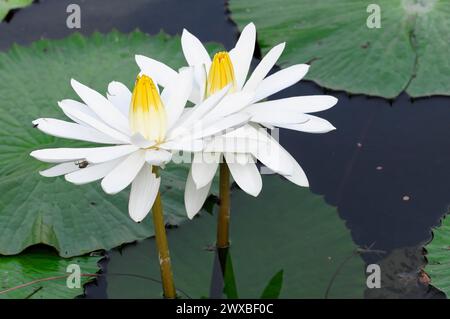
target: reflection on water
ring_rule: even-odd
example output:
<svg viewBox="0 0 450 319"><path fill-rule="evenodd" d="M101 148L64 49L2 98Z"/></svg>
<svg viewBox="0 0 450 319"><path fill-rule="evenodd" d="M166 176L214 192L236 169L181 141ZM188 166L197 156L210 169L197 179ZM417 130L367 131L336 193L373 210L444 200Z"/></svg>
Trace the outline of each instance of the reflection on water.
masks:
<svg viewBox="0 0 450 319"><path fill-rule="evenodd" d="M424 276L420 271L424 261L421 249L404 247L420 247L431 239L431 229L438 224L450 201L450 97L426 98L412 101L405 93L393 101L363 96L350 97L344 93L332 93L340 99L337 106L321 114L338 128L335 132L326 134L314 135L282 130L280 136L280 141L299 161L308 173L312 191L323 195L330 204L338 206L339 214L346 222L355 242L360 246L386 251L388 257L371 254L363 254L367 263L381 263L385 289L368 291L366 297L434 297L441 296L426 286ZM82 33L88 34L96 30L106 32L114 28L127 32L139 27L143 31L154 34L163 29L170 34L181 33L182 27L187 27L204 41L211 40L222 42L229 48L235 41L235 28L226 18L222 0L193 0L187 1L165 0L137 1L132 8L128 2L117 0L84 1L82 5ZM66 13L65 8L72 0L43 0L29 8L18 12L9 24L0 24L0 49L9 48L14 41L25 44L43 37L62 38L73 31L65 28ZM323 90L313 83L303 82L274 97L313 94L323 94ZM88 289L88 297L103 296L106 283L99 280L99 286Z"/></svg>

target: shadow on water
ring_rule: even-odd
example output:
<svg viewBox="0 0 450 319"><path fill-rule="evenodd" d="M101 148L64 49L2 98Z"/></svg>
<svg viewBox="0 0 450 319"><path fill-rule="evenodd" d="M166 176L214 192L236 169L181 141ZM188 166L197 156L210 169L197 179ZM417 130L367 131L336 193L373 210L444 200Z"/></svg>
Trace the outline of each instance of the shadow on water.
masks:
<svg viewBox="0 0 450 319"><path fill-rule="evenodd" d="M439 224L440 219L447 210L450 199L450 124L450 97L436 97L413 100L403 93L393 101L359 95L351 96L343 92L332 92L340 101L334 108L319 114L337 126L337 130L327 134L313 135L284 130L280 131L280 142L293 154L308 173L312 191L325 196L327 202L338 207L341 218L345 220L355 242L360 246L386 251L388 257L371 254L364 257L367 263L377 262L395 264L386 268L391 290L382 296L396 297L440 297L435 291L429 290L426 283L415 284L418 279L402 281L398 274L407 273L419 273L425 262L421 249L404 247L420 247L431 239L431 229ZM81 33L89 34L95 31L107 32L114 28L126 33L137 28L152 35L162 30L170 34L181 34L182 28L186 27L204 41L219 41L229 48L235 43L236 29L227 18L223 0L193 0L187 1L165 0L137 0L132 3L119 0L80 1L82 25ZM62 38L74 31L66 28L66 7L72 0L42 0L28 8L16 12L9 23L0 24L0 50L6 50L14 43L27 44L41 38ZM277 98L298 95L324 94L324 90L312 82L302 82L273 97ZM105 297L106 281L99 280L97 286L90 286L87 290L87 298ZM368 293L368 297L381 297ZM107 271L105 261L102 266ZM412 248L416 253L409 253Z"/></svg>

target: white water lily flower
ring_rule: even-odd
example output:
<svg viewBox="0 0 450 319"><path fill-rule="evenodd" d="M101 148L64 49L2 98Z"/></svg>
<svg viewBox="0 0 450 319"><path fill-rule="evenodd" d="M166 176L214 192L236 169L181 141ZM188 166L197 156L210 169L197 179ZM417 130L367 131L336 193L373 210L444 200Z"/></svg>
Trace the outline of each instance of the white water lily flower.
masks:
<svg viewBox="0 0 450 319"><path fill-rule="evenodd" d="M195 85L189 99L194 102L202 101L227 85L232 85L223 103L207 115L210 120L223 116L243 113L250 114L249 124L231 133L213 139L202 153L196 153L187 183L185 196L188 215L191 219L200 209L209 192L210 185L218 166L218 162L223 154L235 182L246 192L254 196L258 195L262 187L262 180L255 163L255 158L275 172L280 174L299 186L309 186L306 175L295 159L275 140L262 129L278 127L311 133L324 133L334 130L334 126L324 119L308 114L329 109L337 103L337 98L328 95L299 96L264 102L262 100L300 81L308 71L310 65L300 64L289 67L267 76L276 63L285 48L285 43L281 43L270 50L247 79L255 47L256 31L254 24L250 23L244 29L234 48L228 52L219 52L211 59L205 48L197 38L185 29L182 35L182 46L185 57L189 65L194 68ZM177 73L171 68L153 59L137 55L136 60L142 72L158 79L162 85L168 84ZM248 142L246 149L235 145L244 140ZM196 201L188 200L197 197ZM248 144L249 138L253 143ZM262 144L263 148L257 149ZM239 148L239 152L233 151Z"/></svg>
<svg viewBox="0 0 450 319"><path fill-rule="evenodd" d="M58 164L39 173L48 177L64 175L67 181L79 185L99 180L104 191L109 194L116 194L131 184L129 203L129 214L134 221L142 221L150 210L160 187L160 177L153 172L152 167L162 166L171 160L173 154L178 151L199 152L204 148L203 138L229 128L237 127L248 121L249 115L244 113L229 115L207 121L200 131L197 124L209 113L205 112L220 103L230 88L226 87L197 105L188 113L184 111L193 83L193 68L185 68L173 75L160 96L157 84L147 75L139 75L132 93L123 83L113 82L109 84L107 97L74 80L71 81L72 86L84 103L71 100L64 100L58 103L61 109L74 123L50 118L41 118L33 121L34 126L45 133L58 137L111 145L103 147L77 148L61 148L45 149L33 151L30 155L39 160Z"/></svg>

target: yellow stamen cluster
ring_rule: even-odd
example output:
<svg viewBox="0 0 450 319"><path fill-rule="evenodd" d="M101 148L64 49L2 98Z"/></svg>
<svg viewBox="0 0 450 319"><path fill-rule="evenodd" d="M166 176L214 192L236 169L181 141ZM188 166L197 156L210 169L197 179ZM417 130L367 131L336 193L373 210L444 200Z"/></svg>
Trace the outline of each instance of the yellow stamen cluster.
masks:
<svg viewBox="0 0 450 319"><path fill-rule="evenodd" d="M206 92L207 97L211 95L220 90L226 86L231 83L232 85L230 91L234 90L236 85L233 65L230 58L228 52L220 52L215 54L213 61L210 68L207 81Z"/></svg>
<svg viewBox="0 0 450 319"><path fill-rule="evenodd" d="M137 77L132 97L129 114L129 122L132 133L139 133L144 136L147 140L158 142L162 142L165 138L167 122L165 109L156 86L151 78L145 75Z"/></svg>

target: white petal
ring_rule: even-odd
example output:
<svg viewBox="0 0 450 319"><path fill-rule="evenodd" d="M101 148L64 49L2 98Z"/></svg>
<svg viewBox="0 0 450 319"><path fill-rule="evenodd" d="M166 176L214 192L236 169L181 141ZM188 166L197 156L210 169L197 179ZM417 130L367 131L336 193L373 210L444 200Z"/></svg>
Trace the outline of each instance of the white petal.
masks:
<svg viewBox="0 0 450 319"><path fill-rule="evenodd" d="M130 155L123 161L117 166L102 180L101 185L104 191L109 194L115 194L121 191L127 187L133 180L141 169L145 162L145 152L142 150L138 150L140 151L135 152Z"/></svg>
<svg viewBox="0 0 450 319"><path fill-rule="evenodd" d="M103 122L96 117L92 117L80 110L75 109L62 104L60 104L61 109L63 110L65 114L70 114L73 118L77 119L77 122L83 124L109 136L114 139L122 142L123 143L127 143L130 141L128 136L122 133L108 125Z"/></svg>
<svg viewBox="0 0 450 319"><path fill-rule="evenodd" d="M150 58L140 55L136 55L135 58L136 62L140 68L143 73L150 77L159 84L164 87L169 86L178 73L174 70L165 64Z"/></svg>
<svg viewBox="0 0 450 319"><path fill-rule="evenodd" d="M305 76L309 69L309 65L303 64L298 64L279 71L272 75L264 79L256 89L256 96L254 102L259 101L286 88L291 86L301 80Z"/></svg>
<svg viewBox="0 0 450 319"><path fill-rule="evenodd" d="M194 82L193 89L189 98L189 100L195 104L201 103L204 99L206 87L207 78L207 74L206 67L203 63L202 65L198 65L194 66Z"/></svg>
<svg viewBox="0 0 450 319"><path fill-rule="evenodd" d="M83 160L90 156L94 157L101 153L105 153L116 152L116 149L123 149L127 147L123 146L109 146L107 147L78 148L55 148L36 150L30 153L30 157L31 156L39 160L44 162L55 163L74 161L83 159Z"/></svg>
<svg viewBox="0 0 450 319"><path fill-rule="evenodd" d="M167 129L170 129L173 125L179 118L181 114L182 114L188 99L191 94L193 83L193 70L191 67L180 72L178 76L170 85L166 87L163 93L167 90L169 92L168 96L164 98L165 109L167 116Z"/></svg>
<svg viewBox="0 0 450 319"><path fill-rule="evenodd" d="M186 183L184 198L187 214L189 219L191 219L200 211L208 196L209 195L209 191L211 187L212 181L204 187L197 189L197 188L193 179L191 169L188 176Z"/></svg>
<svg viewBox="0 0 450 319"><path fill-rule="evenodd" d="M128 119L105 97L96 91L84 85L73 79L72 78L71 83L73 88L80 97L88 106L92 111L98 115L98 117L113 128L118 130L127 135L131 135L130 134L128 123Z"/></svg>
<svg viewBox="0 0 450 319"><path fill-rule="evenodd" d="M271 109L274 110L279 110L280 112L289 111L296 112L309 113L320 112L328 109L334 106L338 101L338 99L332 96L326 95L313 95L309 96L299 96L263 102L257 103L252 105L244 110L251 113L258 111L265 112L263 111Z"/></svg>
<svg viewBox="0 0 450 319"><path fill-rule="evenodd" d="M39 172L41 176L48 177L54 177L67 174L76 171L80 169L78 165L77 165L75 161L70 162L62 163L61 163L50 168Z"/></svg>
<svg viewBox="0 0 450 319"><path fill-rule="evenodd" d="M148 140L139 133L136 133L132 135L130 139L131 143L143 149L148 148L156 144L156 143L157 142Z"/></svg>
<svg viewBox="0 0 450 319"><path fill-rule="evenodd" d="M260 83L267 75L276 63L283 51L285 47L285 43L281 43L270 50L264 57L255 69L251 75L248 81L244 84L243 90L250 91L256 90L256 89Z"/></svg>
<svg viewBox="0 0 450 319"><path fill-rule="evenodd" d="M242 164L239 159L239 155L232 153L225 153L224 155L228 166L233 178L240 188L247 193L253 196L258 196L262 188L262 179L258 169L255 163L250 160L246 163ZM246 156L248 155L241 154L242 155Z"/></svg>
<svg viewBox="0 0 450 319"><path fill-rule="evenodd" d="M221 157L221 153L194 153L192 165L192 177L195 183L197 188L202 188L209 184L213 179L216 173Z"/></svg>
<svg viewBox="0 0 450 319"><path fill-rule="evenodd" d="M309 133L326 133L332 131L336 129L331 123L324 119L314 116L310 115L306 115L310 118L307 122L300 124L284 124L276 125L282 128L290 129Z"/></svg>
<svg viewBox="0 0 450 319"><path fill-rule="evenodd" d="M202 118L205 120L210 120L215 119L229 115L238 112L246 107L250 104L254 97L254 92L238 92L236 93L228 94L209 112Z"/></svg>
<svg viewBox="0 0 450 319"><path fill-rule="evenodd" d="M207 98L206 100L187 111L189 112L184 112L180 119L176 123L172 129L168 131L167 136L168 139L171 139L180 135L184 135L188 133L192 127L210 111L222 100L232 86L228 85L218 92Z"/></svg>
<svg viewBox="0 0 450 319"><path fill-rule="evenodd" d="M65 175L65 179L70 182L76 185L81 185L89 183L100 179L107 175L107 174L123 160L122 158L99 164L90 164L86 167Z"/></svg>
<svg viewBox="0 0 450 319"><path fill-rule="evenodd" d="M147 215L150 212L159 190L161 179L151 172L151 166L147 164L142 167L140 171L132 183L129 200L129 215L135 222L139 222L143 220Z"/></svg>
<svg viewBox="0 0 450 319"><path fill-rule="evenodd" d="M104 148L101 150L89 152L91 153L86 156L86 160L90 163L100 163L108 161L122 157L130 154L140 149L134 145L121 145L117 146L111 147L107 149Z"/></svg>
<svg viewBox="0 0 450 319"><path fill-rule="evenodd" d="M32 122L39 130L47 134L57 137L86 141L97 143L110 144L120 144L124 142L113 138L107 135L92 128L83 126L79 124L64 121L56 119L48 118L40 118Z"/></svg>
<svg viewBox="0 0 450 319"><path fill-rule="evenodd" d="M145 160L148 164L157 166L161 166L167 163L171 160L172 156L172 153L162 149L158 150L154 150L152 149L150 150L146 150L145 155Z"/></svg>
<svg viewBox="0 0 450 319"><path fill-rule="evenodd" d="M181 39L182 49L187 62L191 66L204 64L207 70L209 70L211 63L211 59L207 51L199 39L193 35L188 31L184 28Z"/></svg>
<svg viewBox="0 0 450 319"><path fill-rule="evenodd" d="M233 130L233 129L242 125L248 122L250 118L250 115L246 113L237 113L233 114L213 122L214 123L208 123L203 125L199 125L199 126L195 128L189 137L193 139L197 139L213 135L229 130Z"/></svg>
<svg viewBox="0 0 450 319"><path fill-rule="evenodd" d="M62 110L65 114L67 116L75 122L81 124L85 124L82 122L78 120L80 119L73 117L70 113L66 113L65 110L68 109L73 110L77 110L99 120L100 120L96 114L86 105L83 103L73 100L69 99L65 99L57 103L59 106L63 106L66 108L62 108Z"/></svg>
<svg viewBox="0 0 450 319"><path fill-rule="evenodd" d="M169 141L158 146L162 149L173 151L178 151L197 152L202 150L204 146L204 142L200 139L198 139L181 138L175 140Z"/></svg>
<svg viewBox="0 0 450 319"><path fill-rule="evenodd" d="M259 110L253 113L250 120L253 122L269 124L275 126L282 124L291 124L304 123L308 121L309 119L307 115L300 112L290 111L285 111L281 109L267 109L265 110Z"/></svg>
<svg viewBox="0 0 450 319"><path fill-rule="evenodd" d="M293 169L290 157L286 156L286 152L281 146L265 129L253 124L254 125L247 125L225 135L225 138L231 138L230 145L223 151L226 152L233 149L233 141L235 150L232 152L244 152L253 154L256 157L265 165L275 172L282 174L291 174Z"/></svg>
<svg viewBox="0 0 450 319"><path fill-rule="evenodd" d="M107 98L115 107L119 109L122 114L128 119L132 94L130 90L121 82L113 81L108 86L108 91Z"/></svg>
<svg viewBox="0 0 450 319"><path fill-rule="evenodd" d="M291 163L293 168L292 173L288 175L283 175L284 177L295 184L299 186L305 187L309 187L309 182L305 173L301 167L298 163L287 151L283 149L285 152L287 158L288 156L291 160Z"/></svg>
<svg viewBox="0 0 450 319"><path fill-rule="evenodd" d="M237 89L240 90L243 86L247 76L253 56L255 47L256 37L256 29L254 23L249 23L243 30L237 43L236 44L235 48L231 50L229 54L234 68L234 72L236 80Z"/></svg>

